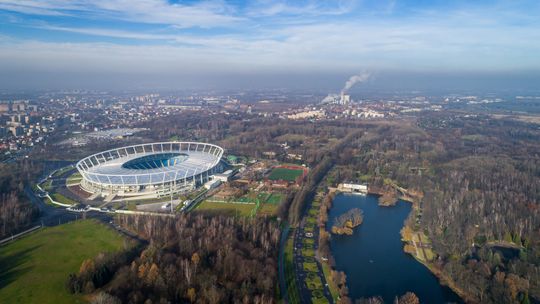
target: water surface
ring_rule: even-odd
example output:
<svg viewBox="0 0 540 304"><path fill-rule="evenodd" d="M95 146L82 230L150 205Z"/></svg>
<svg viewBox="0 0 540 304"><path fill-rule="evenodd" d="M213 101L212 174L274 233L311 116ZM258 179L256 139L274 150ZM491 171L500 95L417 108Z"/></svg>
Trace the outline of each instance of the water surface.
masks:
<svg viewBox="0 0 540 304"><path fill-rule="evenodd" d="M462 303L459 297L447 287L441 286L437 278L424 266L409 255L403 252L400 231L411 209L411 204L400 200L395 207L381 207L377 205L377 197L346 194L338 194L329 213L328 230L336 217L353 208L361 208L364 213L364 221L359 227L355 228L352 236L341 236L333 235L331 241L331 248L336 264L336 269L346 273L350 296L353 300L363 297L382 296L386 303L393 303L395 296L400 296L411 290L417 295L422 303L450 303L455 302Z"/></svg>

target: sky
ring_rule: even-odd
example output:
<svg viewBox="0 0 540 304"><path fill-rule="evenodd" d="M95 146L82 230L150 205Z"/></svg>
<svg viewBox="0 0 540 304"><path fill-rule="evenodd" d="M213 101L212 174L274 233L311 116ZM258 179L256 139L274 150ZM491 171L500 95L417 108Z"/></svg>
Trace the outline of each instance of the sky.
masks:
<svg viewBox="0 0 540 304"><path fill-rule="evenodd" d="M0 89L93 88L265 88L338 89L353 74L369 72L372 76L365 86L422 88L431 86L472 87L479 85L497 88L505 85L522 88L535 88L540 81L540 0L465 1L389 0L294 1L240 0L229 1L103 0L0 0Z"/></svg>

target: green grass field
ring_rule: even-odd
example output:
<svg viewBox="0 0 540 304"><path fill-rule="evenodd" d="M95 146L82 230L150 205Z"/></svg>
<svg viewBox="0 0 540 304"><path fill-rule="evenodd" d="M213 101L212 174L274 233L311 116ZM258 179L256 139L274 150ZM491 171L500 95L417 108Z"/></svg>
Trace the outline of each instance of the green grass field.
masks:
<svg viewBox="0 0 540 304"><path fill-rule="evenodd" d="M58 226L44 229L26 236L21 239L0 248L0 303L85 303L81 297L69 294L65 287L65 283L70 273L77 272L83 260L96 256L100 252L120 251L123 247L123 237L111 229L93 220L82 220Z"/></svg>
<svg viewBox="0 0 540 304"><path fill-rule="evenodd" d="M270 204L278 205L279 204L283 201L283 195L276 193L271 193L266 199L265 203Z"/></svg>
<svg viewBox="0 0 540 304"><path fill-rule="evenodd" d="M79 182L82 180L82 176L79 172L75 172L66 179L66 184L71 184Z"/></svg>
<svg viewBox="0 0 540 304"><path fill-rule="evenodd" d="M305 257L313 257L315 256L315 252L314 252L313 248L303 248L302 250L301 248L302 255Z"/></svg>
<svg viewBox="0 0 540 304"><path fill-rule="evenodd" d="M338 296L339 296L339 292L338 288L333 280L331 280L331 274L330 276L331 271L330 267L327 262L322 262L324 263L321 263L323 271L326 281L328 284L329 289L333 299L337 302Z"/></svg>
<svg viewBox="0 0 540 304"><path fill-rule="evenodd" d="M303 265L304 270L307 272L312 272L317 273L318 271L317 264L314 262L304 262Z"/></svg>
<svg viewBox="0 0 540 304"><path fill-rule="evenodd" d="M294 235L294 230L290 229L289 236L286 243L284 255L285 273L287 289L287 293L290 301L290 303L299 303L300 301L299 291L296 282L294 270L293 253L293 240L292 236Z"/></svg>
<svg viewBox="0 0 540 304"><path fill-rule="evenodd" d="M303 242L305 245L309 245L313 246L315 242L314 239L310 238L305 238L304 237Z"/></svg>
<svg viewBox="0 0 540 304"><path fill-rule="evenodd" d="M68 205L76 204L77 202L59 193L56 193L56 192L49 195L56 201L63 204L70 204Z"/></svg>
<svg viewBox="0 0 540 304"><path fill-rule="evenodd" d="M297 178L303 174L303 170L297 169L278 168L274 168L271 172L268 178L271 180L283 180L293 182L295 182Z"/></svg>
<svg viewBox="0 0 540 304"><path fill-rule="evenodd" d="M52 188L52 182L51 180L47 180L46 182L40 185L44 191L50 191Z"/></svg>
<svg viewBox="0 0 540 304"><path fill-rule="evenodd" d="M257 201L264 204L272 204L276 205L280 204L283 199L283 195L278 193L259 192L259 193L251 191L245 195L236 199L233 200L237 202L248 203L257 203Z"/></svg>
<svg viewBox="0 0 540 304"><path fill-rule="evenodd" d="M198 205L194 210L202 211L206 211L219 213L223 213L231 215L246 216L250 216L251 212L256 206L255 204L246 204L224 203L212 202L208 201L204 201Z"/></svg>
<svg viewBox="0 0 540 304"><path fill-rule="evenodd" d="M67 167L65 167L58 170L51 176L55 177L58 177L73 169L73 167L69 166Z"/></svg>
<svg viewBox="0 0 540 304"><path fill-rule="evenodd" d="M278 207L278 205L268 204L262 204L259 209L257 213L259 215L268 215L270 216L276 214Z"/></svg>

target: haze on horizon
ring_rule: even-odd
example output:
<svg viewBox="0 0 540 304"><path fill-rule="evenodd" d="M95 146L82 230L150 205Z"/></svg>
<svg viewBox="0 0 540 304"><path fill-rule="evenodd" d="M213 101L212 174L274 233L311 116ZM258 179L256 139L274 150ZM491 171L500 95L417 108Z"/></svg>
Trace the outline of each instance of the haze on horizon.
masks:
<svg viewBox="0 0 540 304"><path fill-rule="evenodd" d="M497 89L504 87L519 89L534 89L540 78L540 2L532 0L520 1L397 1L355 0L329 1L248 1L82 0L0 0L0 89L97 88L115 89L145 88L274 88L278 87L299 88L339 89L349 76L368 70L373 76L367 85L380 88L410 88L443 87Z"/></svg>

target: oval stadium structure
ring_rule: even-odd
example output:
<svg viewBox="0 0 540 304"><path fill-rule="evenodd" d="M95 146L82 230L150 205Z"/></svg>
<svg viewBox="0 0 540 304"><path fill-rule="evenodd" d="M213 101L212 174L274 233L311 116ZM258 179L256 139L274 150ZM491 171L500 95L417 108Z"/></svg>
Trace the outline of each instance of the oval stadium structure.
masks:
<svg viewBox="0 0 540 304"><path fill-rule="evenodd" d="M94 154L79 161L75 166L83 178L81 186L84 190L97 195L113 197L117 196L124 197L130 197L153 198L187 191L205 182L218 168L223 152L222 148L213 144L196 142L160 142L123 147Z"/></svg>

